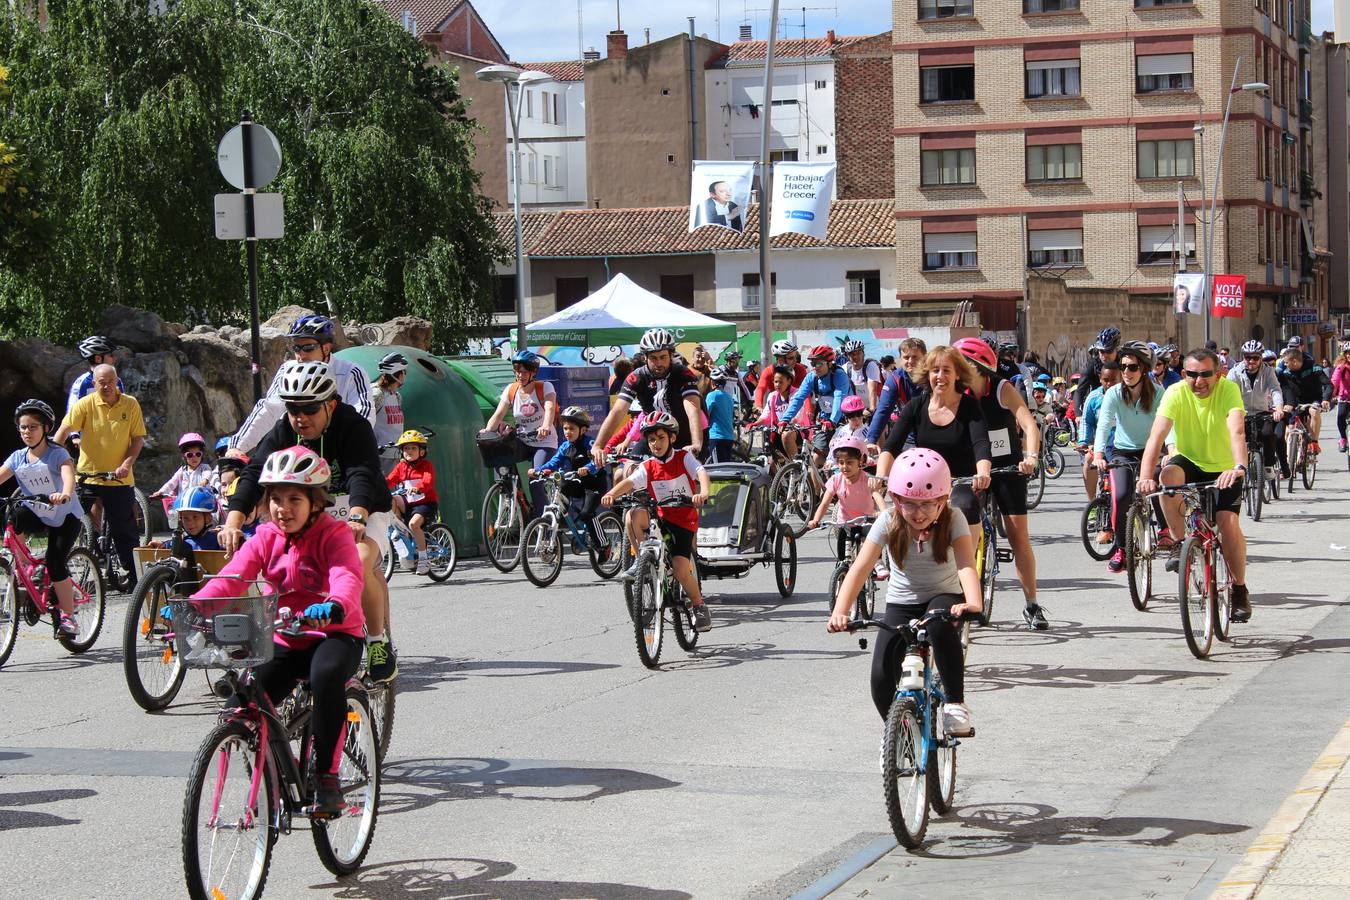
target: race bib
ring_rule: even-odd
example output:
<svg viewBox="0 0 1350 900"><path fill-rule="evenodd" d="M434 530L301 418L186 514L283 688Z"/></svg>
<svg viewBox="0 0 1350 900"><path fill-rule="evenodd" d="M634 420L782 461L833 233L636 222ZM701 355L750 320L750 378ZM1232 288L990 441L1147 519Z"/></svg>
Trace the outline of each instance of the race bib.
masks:
<svg viewBox="0 0 1350 900"><path fill-rule="evenodd" d="M350 515L352 505L350 495L331 495L331 504L326 511L335 518L345 522Z"/></svg>
<svg viewBox="0 0 1350 900"><path fill-rule="evenodd" d="M15 472L16 479L29 495L56 493L59 488L49 468L45 465L26 465L18 468Z"/></svg>
<svg viewBox="0 0 1350 900"><path fill-rule="evenodd" d="M420 480L410 480L403 481L403 486L406 498L410 502L417 503L425 498L424 493L419 489L420 485Z"/></svg>
<svg viewBox="0 0 1350 900"><path fill-rule="evenodd" d="M692 498L693 494L690 482L687 476L682 475L676 478L668 480L654 481L649 485L652 496L659 502L678 497Z"/></svg>
<svg viewBox="0 0 1350 900"><path fill-rule="evenodd" d="M1010 434L1008 428L1002 428L989 431L989 437L991 448L991 457L996 458L1005 457L1011 455L1012 449Z"/></svg>

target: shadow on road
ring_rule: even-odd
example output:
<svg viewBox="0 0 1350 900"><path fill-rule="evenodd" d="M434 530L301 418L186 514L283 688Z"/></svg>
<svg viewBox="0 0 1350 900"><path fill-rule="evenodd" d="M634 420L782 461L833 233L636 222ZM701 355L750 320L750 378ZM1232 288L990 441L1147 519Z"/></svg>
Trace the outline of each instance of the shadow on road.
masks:
<svg viewBox="0 0 1350 900"><path fill-rule="evenodd" d="M81 800L98 795L93 789L59 789L55 790L8 793L0 793L0 832L22 829L59 826L79 824L81 820L64 818L53 814L35 811L16 811L16 807L26 807L67 800ZM4 754L8 758L27 754Z"/></svg>
<svg viewBox="0 0 1350 900"><path fill-rule="evenodd" d="M366 866L350 880L313 886L317 888L337 891L330 896L342 900L400 900L405 897L423 900L442 900L446 898L502 898L506 900L559 900L582 897L601 900L686 900L693 895L682 891L651 889L633 885L603 882L528 880L507 880L519 867L506 861L446 858L400 861Z"/></svg>
<svg viewBox="0 0 1350 900"><path fill-rule="evenodd" d="M440 685L463 680L469 677L507 678L567 674L617 668L618 664L505 659L495 660L481 660L435 656L401 656L399 660L400 674L397 682L399 693L410 693L437 689Z"/></svg>
<svg viewBox="0 0 1350 900"><path fill-rule="evenodd" d="M969 664L966 669L966 689L975 692L989 692L1024 686L1082 689L1118 685L1157 685L1190 678L1214 678L1227 677L1227 673L1219 670L1191 671L1176 669L1153 669L1126 667L1117 669L1095 668L1080 668L1034 664L1001 663L997 664Z"/></svg>
<svg viewBox="0 0 1350 900"><path fill-rule="evenodd" d="M485 758L469 759L447 759L426 758L385 763L380 812L385 815L419 810L447 801L494 799L557 802L589 802L605 797L640 791L660 790L675 787L680 783L655 775L628 769L551 765L514 765L506 760Z"/></svg>
<svg viewBox="0 0 1350 900"><path fill-rule="evenodd" d="M78 670L109 663L122 663L122 653L120 647L116 648L103 648L88 651L82 654L65 656L57 659L28 662L10 660L5 667L5 672L49 673Z"/></svg>

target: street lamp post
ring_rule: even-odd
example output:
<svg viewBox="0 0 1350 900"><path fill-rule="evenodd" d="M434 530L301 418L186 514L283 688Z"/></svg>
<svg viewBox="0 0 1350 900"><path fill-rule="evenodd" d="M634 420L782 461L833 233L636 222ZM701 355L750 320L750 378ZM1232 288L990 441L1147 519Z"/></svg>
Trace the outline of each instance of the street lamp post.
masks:
<svg viewBox="0 0 1350 900"><path fill-rule="evenodd" d="M515 349L519 351L526 346L525 291L523 272L523 230L521 205L520 154L519 128L522 103L522 91L528 86L552 80L547 73L536 71L524 71L508 65L491 65L478 70L475 74L479 81L503 83L506 93L507 107L512 139L511 154L516 262L516 317L517 323Z"/></svg>
<svg viewBox="0 0 1350 900"><path fill-rule="evenodd" d="M1214 233L1217 227L1216 215L1224 153L1233 96L1240 92L1262 92L1268 89L1268 85L1262 82L1238 83L1242 61L1239 57L1235 66L1222 122L1219 147L1212 191L1209 198L1210 206L1205 232L1204 287L1204 318L1206 343L1212 339L1212 300L1213 296L1212 281L1212 257ZM1203 126L1198 131L1203 136ZM1203 174L1202 170L1202 187L1203 191ZM1203 139L1201 146L1203 155Z"/></svg>

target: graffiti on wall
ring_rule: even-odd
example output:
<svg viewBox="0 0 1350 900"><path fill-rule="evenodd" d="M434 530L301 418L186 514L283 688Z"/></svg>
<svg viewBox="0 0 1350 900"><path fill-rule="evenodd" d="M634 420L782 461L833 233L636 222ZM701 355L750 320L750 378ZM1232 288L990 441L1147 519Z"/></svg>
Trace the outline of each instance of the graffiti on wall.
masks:
<svg viewBox="0 0 1350 900"><path fill-rule="evenodd" d="M1066 377L1075 372L1082 372L1089 363L1089 345L1074 342L1067 338L1049 341L1041 358L1041 365L1053 375Z"/></svg>

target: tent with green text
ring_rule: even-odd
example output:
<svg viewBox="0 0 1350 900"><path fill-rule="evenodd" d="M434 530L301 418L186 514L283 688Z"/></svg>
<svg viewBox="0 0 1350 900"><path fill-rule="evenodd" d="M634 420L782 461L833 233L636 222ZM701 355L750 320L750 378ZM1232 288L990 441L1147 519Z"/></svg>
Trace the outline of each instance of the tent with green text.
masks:
<svg viewBox="0 0 1350 900"><path fill-rule="evenodd" d="M736 338L736 324L710 317L676 304L640 287L623 274L618 274L601 289L575 304L527 327L527 343L531 346L567 346L582 347L636 344L644 331L656 327L663 327L671 331L678 342L695 341L730 341Z"/></svg>

